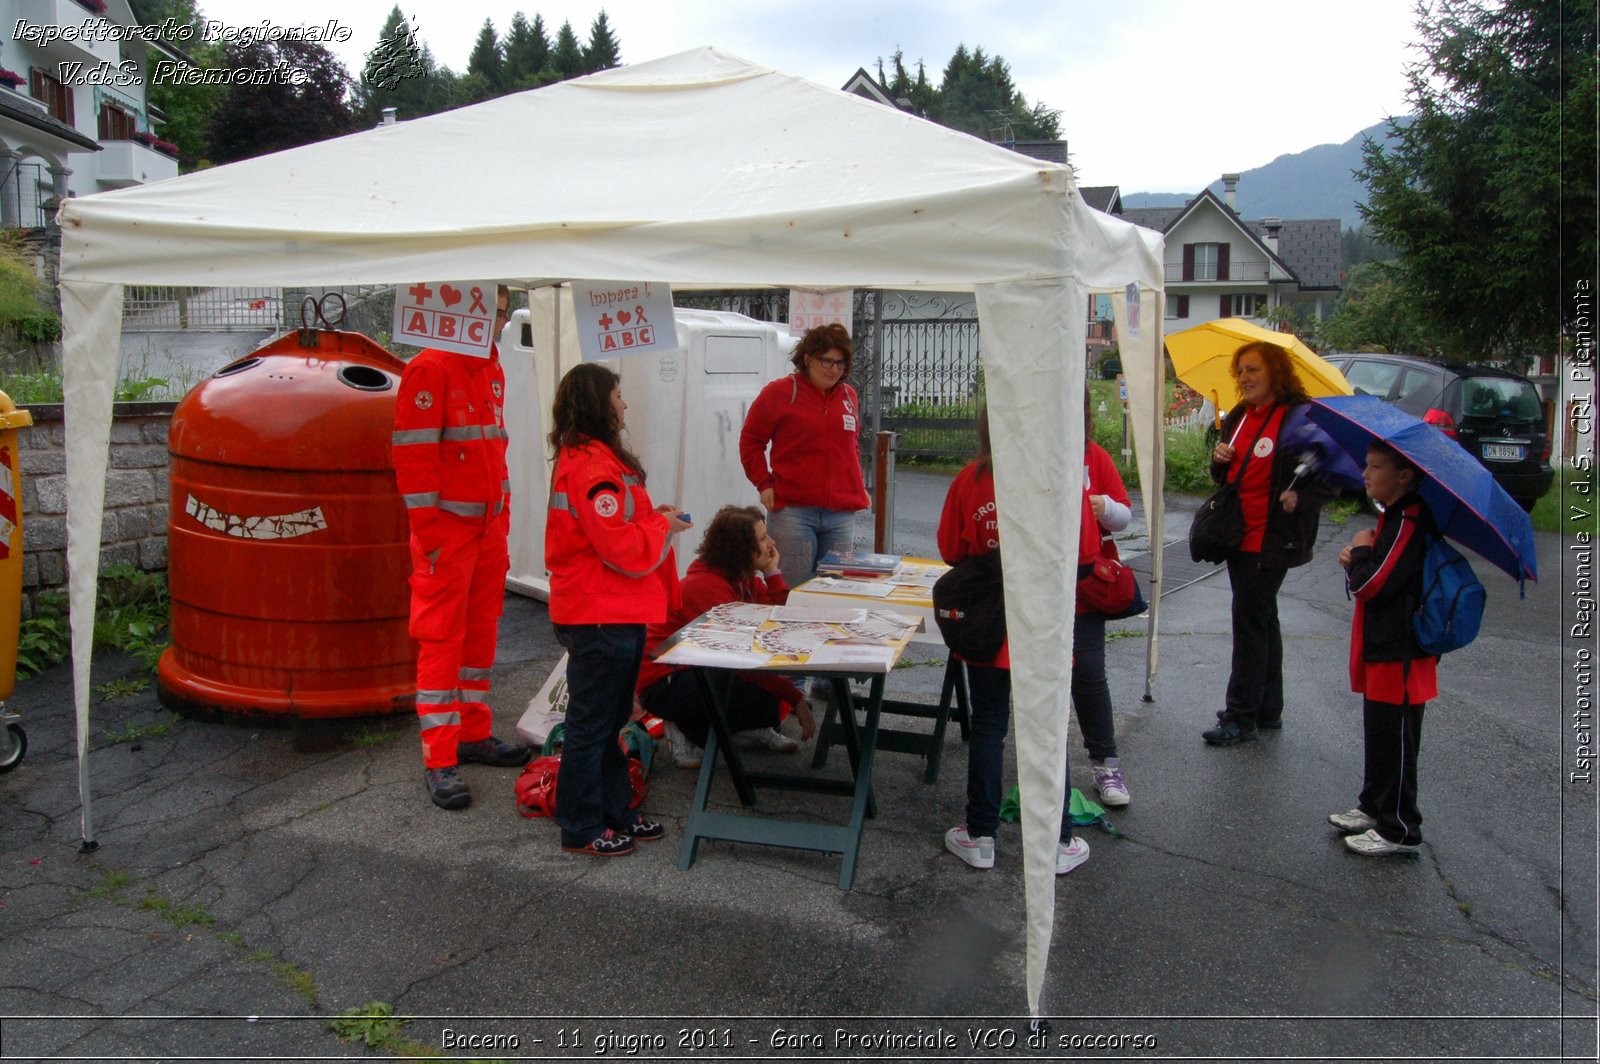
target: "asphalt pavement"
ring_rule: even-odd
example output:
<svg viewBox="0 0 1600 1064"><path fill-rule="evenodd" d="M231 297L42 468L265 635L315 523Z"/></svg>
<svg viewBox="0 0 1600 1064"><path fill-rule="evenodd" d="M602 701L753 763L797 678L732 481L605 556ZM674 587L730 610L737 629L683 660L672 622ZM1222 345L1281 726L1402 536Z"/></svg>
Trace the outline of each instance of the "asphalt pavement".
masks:
<svg viewBox="0 0 1600 1064"><path fill-rule="evenodd" d="M1042 1005L1053 1026L1043 1045L1026 1038L1020 843L1016 827L1002 827L995 870L975 872L942 850L941 833L962 818L966 748L952 727L937 783L923 784L919 757L882 753L854 890L839 890L837 856L718 842L704 843L691 870L676 867L695 774L661 764L645 808L668 824L668 838L623 859L562 854L555 826L514 812L511 769L465 768L476 801L460 814L435 810L423 792L414 720L293 728L175 719L135 686L136 664L113 655L97 656L90 756L96 850L82 853L78 766L66 666L20 684L10 706L22 714L31 745L23 763L0 779L0 1059L323 1059L424 1054L506 1060L562 1057L920 1059L1595 1059L1596 1043L1595 789L1564 784L1560 584L1517 589L1493 574L1484 633L1441 666L1441 696L1428 710L1420 765L1425 844L1418 858L1363 859L1347 853L1324 816L1353 806L1361 775L1360 703L1345 678L1349 608L1334 555L1360 519L1343 528L1326 523L1316 560L1288 576L1281 597L1289 700L1283 731L1234 749L1207 748L1198 737L1221 703L1230 654L1226 574L1201 578L1164 598L1156 701L1143 703L1144 621L1115 622L1107 648L1119 742L1133 804L1110 814L1116 835L1089 828L1090 862L1057 883L1054 947ZM490 703L506 737L559 656L542 603L508 594ZM894 547L910 554L930 551L944 480L900 473ZM933 700L943 657L917 645L890 688ZM836 822L845 803L826 795L765 793L762 809ZM1071 774L1092 797L1092 781L1073 724ZM753 756L775 769L809 764L809 751ZM1564 544L1541 533L1540 563L1556 570ZM1182 539L1186 501L1173 500L1169 544ZM724 773L712 795L718 807L737 807ZM1139 550L1142 523L1127 534L1125 554ZM846 771L837 747L824 771Z"/></svg>

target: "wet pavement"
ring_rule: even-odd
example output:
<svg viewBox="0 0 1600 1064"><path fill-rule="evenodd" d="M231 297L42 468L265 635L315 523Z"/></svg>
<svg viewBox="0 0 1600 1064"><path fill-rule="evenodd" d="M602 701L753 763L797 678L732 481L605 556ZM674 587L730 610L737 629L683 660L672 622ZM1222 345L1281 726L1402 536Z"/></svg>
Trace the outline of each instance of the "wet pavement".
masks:
<svg viewBox="0 0 1600 1064"><path fill-rule="evenodd" d="M921 758L883 753L854 889L839 891L837 856L706 842L693 869L678 870L678 843L695 776L661 761L646 808L669 825L667 839L620 860L562 854L553 824L514 812L511 769L465 768L476 801L463 813L437 811L424 795L412 720L295 729L172 718L123 657L96 658L95 699L89 757L97 850L84 854L67 668L22 683L10 705L24 716L31 748L0 789L0 1059L311 1059L422 1054L505 1060L561 1057L923 1059L1243 1059L1594 1059L1596 1045L1595 788L1566 784L1559 583L1530 588L1524 600L1505 577L1484 574L1491 596L1483 635L1441 666L1442 697L1429 707L1421 763L1425 843L1419 858L1364 859L1348 854L1324 817L1353 804L1361 773L1360 703L1345 681L1349 608L1334 556L1350 528L1327 525L1315 562L1288 575L1281 598L1290 701L1283 731L1234 749L1207 748L1198 738L1222 700L1229 646L1226 576L1202 578L1165 598L1155 702L1143 703L1144 621L1114 622L1107 648L1118 734L1133 805L1110 813L1117 836L1089 828L1090 862L1057 883L1055 939L1042 1007L1054 1022L1046 1047L1029 1046L1024 1021L1020 847L1015 827L1001 829L997 868L977 873L943 851L940 834L962 818L966 748L951 728L938 781L924 785ZM500 734L507 735L559 656L542 603L508 595L491 700ZM896 548L914 554L930 547L942 482L930 478L900 491ZM933 700L943 657L917 646L890 688ZM762 810L837 821L844 802L824 795L765 793ZM1080 788L1091 780L1074 724L1070 767ZM768 768L809 764L809 753L755 755ZM1554 572L1563 544L1540 534L1540 560ZM719 809L737 806L724 774L712 795ZM834 749L826 771L843 773L844 750Z"/></svg>

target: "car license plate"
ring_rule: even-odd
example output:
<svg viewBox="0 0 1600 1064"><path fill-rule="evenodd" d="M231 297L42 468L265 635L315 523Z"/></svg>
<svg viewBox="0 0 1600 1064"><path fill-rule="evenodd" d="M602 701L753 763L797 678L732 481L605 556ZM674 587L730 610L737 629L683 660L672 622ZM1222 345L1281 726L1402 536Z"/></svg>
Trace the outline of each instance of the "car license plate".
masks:
<svg viewBox="0 0 1600 1064"><path fill-rule="evenodd" d="M1482 447L1483 457L1488 460L1513 462L1520 461L1524 458L1524 449L1523 445L1496 443L1484 443Z"/></svg>

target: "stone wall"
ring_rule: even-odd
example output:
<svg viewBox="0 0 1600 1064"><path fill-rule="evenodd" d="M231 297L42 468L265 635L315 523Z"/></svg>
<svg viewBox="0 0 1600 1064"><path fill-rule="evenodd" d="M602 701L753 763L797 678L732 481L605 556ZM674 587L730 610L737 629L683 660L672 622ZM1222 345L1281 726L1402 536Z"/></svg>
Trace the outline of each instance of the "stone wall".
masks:
<svg viewBox="0 0 1600 1064"><path fill-rule="evenodd" d="M167 568L168 471L168 429L176 403L137 402L114 404L101 541L101 568L124 563L150 571ZM65 586L66 515L68 500L65 471L66 428L59 403L27 406L35 424L19 431L24 540L23 617L30 616L38 592Z"/></svg>

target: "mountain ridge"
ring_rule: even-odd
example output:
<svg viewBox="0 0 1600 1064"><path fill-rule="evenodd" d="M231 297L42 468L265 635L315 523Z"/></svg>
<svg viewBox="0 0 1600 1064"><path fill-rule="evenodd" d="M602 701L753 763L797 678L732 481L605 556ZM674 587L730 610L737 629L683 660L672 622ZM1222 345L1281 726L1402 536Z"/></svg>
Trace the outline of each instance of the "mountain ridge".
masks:
<svg viewBox="0 0 1600 1064"><path fill-rule="evenodd" d="M1362 224L1357 204L1366 202L1366 188L1353 174L1363 165L1361 149L1366 138L1389 144L1388 121L1381 122L1362 130L1341 144L1320 144L1299 152L1282 154L1263 166L1241 171L1236 193L1237 208L1242 217L1253 219L1268 217L1305 219L1338 218L1343 229L1355 228ZM1198 193L1135 192L1122 194L1124 208L1183 206ZM1224 194L1220 177L1208 187L1220 197Z"/></svg>

